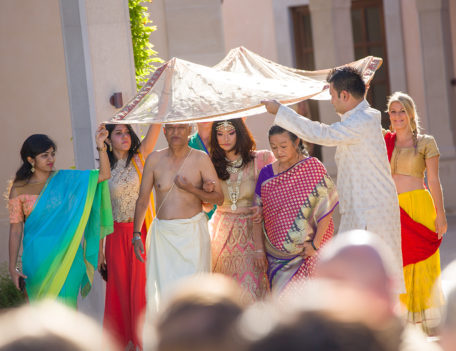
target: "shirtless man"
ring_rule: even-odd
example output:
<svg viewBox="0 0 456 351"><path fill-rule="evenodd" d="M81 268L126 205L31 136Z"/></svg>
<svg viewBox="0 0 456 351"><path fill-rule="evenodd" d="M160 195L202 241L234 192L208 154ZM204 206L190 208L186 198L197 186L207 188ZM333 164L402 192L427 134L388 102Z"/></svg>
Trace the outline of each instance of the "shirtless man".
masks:
<svg viewBox="0 0 456 351"><path fill-rule="evenodd" d="M140 236L140 231L153 187L155 189L157 205L157 213L148 234L150 241L150 248L148 252L146 297L148 308L151 313L159 310L160 295L169 290L178 279L201 272L210 272L210 238L207 225L207 217L202 210L202 203L223 204L223 194L214 168L210 159L204 152L190 148L187 141L191 131L191 126L187 124L167 124L164 128L164 134L168 143L168 148L151 153L146 161L135 211L133 240L136 257L143 262L141 254L145 251ZM203 191L203 186L206 182L206 188L215 189L210 192Z"/></svg>

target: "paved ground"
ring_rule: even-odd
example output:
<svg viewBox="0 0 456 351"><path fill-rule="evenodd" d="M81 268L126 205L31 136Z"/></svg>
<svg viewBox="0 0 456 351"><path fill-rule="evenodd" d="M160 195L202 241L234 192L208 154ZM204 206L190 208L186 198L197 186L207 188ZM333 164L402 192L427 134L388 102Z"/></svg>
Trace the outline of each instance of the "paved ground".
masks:
<svg viewBox="0 0 456 351"><path fill-rule="evenodd" d="M456 214L452 214L447 217L448 223L448 231L444 238L440 247L441 263L442 271L451 261L456 260Z"/></svg>

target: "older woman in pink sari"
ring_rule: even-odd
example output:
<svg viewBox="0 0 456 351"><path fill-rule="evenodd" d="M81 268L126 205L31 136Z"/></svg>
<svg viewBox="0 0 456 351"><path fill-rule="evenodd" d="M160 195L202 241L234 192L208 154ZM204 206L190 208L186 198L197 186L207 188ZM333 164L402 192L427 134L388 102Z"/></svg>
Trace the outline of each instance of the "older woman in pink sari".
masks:
<svg viewBox="0 0 456 351"><path fill-rule="evenodd" d="M312 276L319 250L333 235L334 227L332 217L332 213L338 202L335 186L322 163L315 158L307 156L302 146L302 142L293 134L278 126L272 126L269 132L269 140L272 152L278 161L264 167L259 175L255 192L259 204L263 206L264 227L266 256L268 264L268 276L272 291L280 294L295 284Z"/></svg>

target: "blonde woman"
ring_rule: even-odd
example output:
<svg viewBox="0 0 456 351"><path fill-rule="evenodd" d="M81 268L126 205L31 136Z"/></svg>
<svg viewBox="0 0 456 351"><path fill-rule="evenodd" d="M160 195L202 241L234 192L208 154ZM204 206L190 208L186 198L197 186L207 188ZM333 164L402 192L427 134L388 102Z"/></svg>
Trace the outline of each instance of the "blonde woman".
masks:
<svg viewBox="0 0 456 351"><path fill-rule="evenodd" d="M420 134L419 120L414 101L409 95L397 91L388 100L388 111L392 129L384 134L393 178L397 189L401 211L402 250L403 254L404 275L406 286L406 293L400 296L401 301L407 308L408 320L413 323L420 323L426 332L431 333L439 319L441 306L443 302L441 294L432 295L432 289L440 274L440 264L439 247L442 237L447 232L447 225L442 192L439 176L439 151L435 140L431 135ZM425 184L425 173L427 177L428 189Z"/></svg>

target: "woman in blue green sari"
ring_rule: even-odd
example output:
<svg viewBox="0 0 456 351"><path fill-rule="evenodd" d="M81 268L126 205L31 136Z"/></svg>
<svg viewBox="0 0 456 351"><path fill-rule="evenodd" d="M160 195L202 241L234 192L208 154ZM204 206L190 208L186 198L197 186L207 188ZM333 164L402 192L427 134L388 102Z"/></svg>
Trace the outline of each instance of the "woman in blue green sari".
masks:
<svg viewBox="0 0 456 351"><path fill-rule="evenodd" d="M9 196L10 226L9 249L9 272L17 289L24 289L30 301L38 300L46 298L57 299L68 305L76 307L79 291L86 297L92 284L94 271L97 267L100 239L112 231L112 216L108 185L104 181L110 177L110 166L104 142L108 134L104 126L100 126L96 133L96 141L100 162L100 170L89 170L85 171L71 170L54 171L56 144L44 134L35 134L26 139L21 150L22 165L17 172ZM18 266L18 254L23 236L22 270Z"/></svg>

